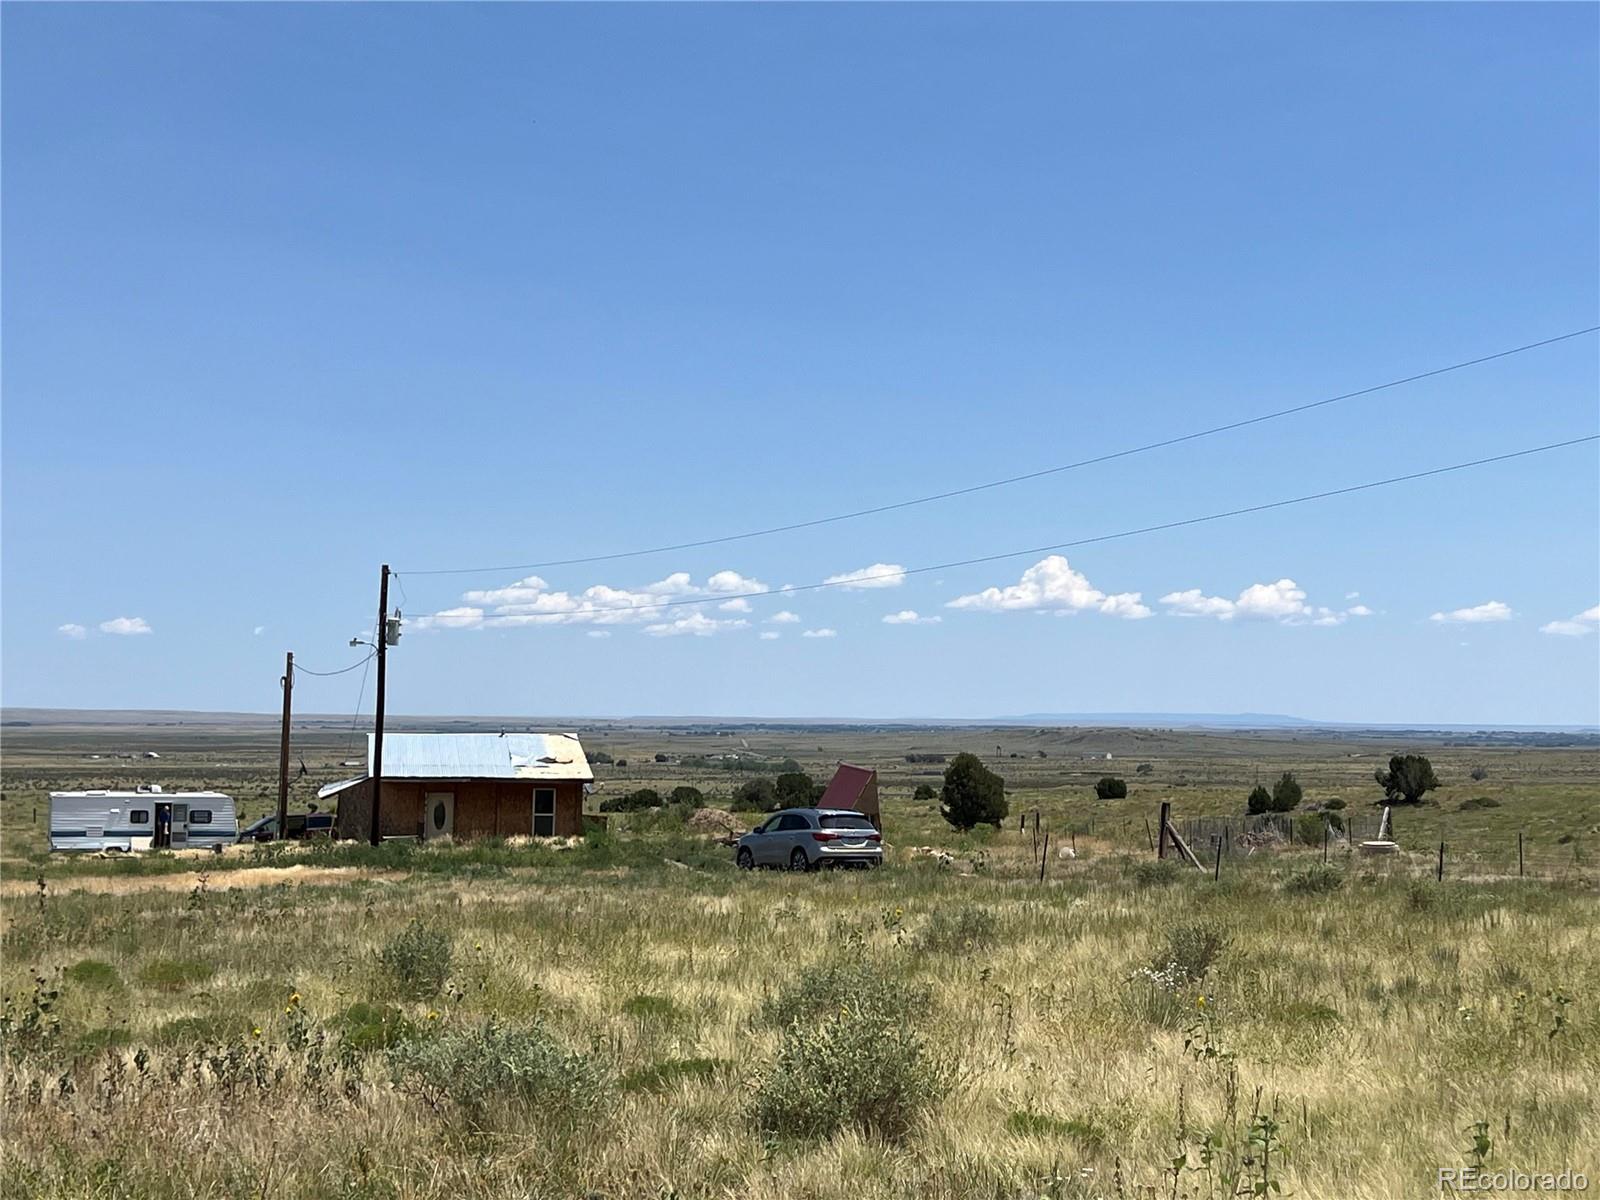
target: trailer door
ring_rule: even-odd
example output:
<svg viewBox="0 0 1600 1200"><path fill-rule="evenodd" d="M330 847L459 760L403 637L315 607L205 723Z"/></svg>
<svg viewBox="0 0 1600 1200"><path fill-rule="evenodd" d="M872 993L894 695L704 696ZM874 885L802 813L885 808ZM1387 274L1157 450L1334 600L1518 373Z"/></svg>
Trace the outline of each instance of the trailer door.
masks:
<svg viewBox="0 0 1600 1200"><path fill-rule="evenodd" d="M173 802L170 807L171 818L170 837L170 846L175 849L187 847L188 841L188 820L189 804Z"/></svg>

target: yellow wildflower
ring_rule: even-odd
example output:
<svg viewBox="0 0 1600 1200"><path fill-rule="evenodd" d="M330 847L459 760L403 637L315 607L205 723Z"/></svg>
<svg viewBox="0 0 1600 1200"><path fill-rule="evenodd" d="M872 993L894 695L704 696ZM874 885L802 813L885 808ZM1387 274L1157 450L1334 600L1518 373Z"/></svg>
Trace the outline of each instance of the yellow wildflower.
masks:
<svg viewBox="0 0 1600 1200"><path fill-rule="evenodd" d="M436 1021L440 1018L440 1014L435 1010L430 1009L425 1018L430 1021Z"/></svg>
<svg viewBox="0 0 1600 1200"><path fill-rule="evenodd" d="M1197 1007L1202 1010L1206 1007L1206 1001L1203 994L1197 997Z"/></svg>

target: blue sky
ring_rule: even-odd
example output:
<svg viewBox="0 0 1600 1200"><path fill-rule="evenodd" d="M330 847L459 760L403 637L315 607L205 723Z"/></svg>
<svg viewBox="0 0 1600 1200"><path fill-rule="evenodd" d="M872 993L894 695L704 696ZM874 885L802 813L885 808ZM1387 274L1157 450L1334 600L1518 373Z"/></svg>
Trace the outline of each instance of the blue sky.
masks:
<svg viewBox="0 0 1600 1200"><path fill-rule="evenodd" d="M284 649L317 670L356 661L347 640L372 624L379 563L402 572L394 595L414 620L390 661L391 712L972 717L1046 711L1267 711L1355 721L1568 723L1600 721L1600 464L1594 444L1396 488L1189 529L851 588L727 603L730 593L1055 543L1359 482L1595 432L1600 376L1594 335L1275 423L976 495L771 538L608 563L452 577L421 570L584 557L829 514L1028 471L1368 385L1597 323L1600 301L1597 10L1592 6L5 6L4 21L4 702L15 705L273 710ZM299 681L302 710L351 712L363 673ZM708 602L625 614L593 610L667 596Z"/></svg>

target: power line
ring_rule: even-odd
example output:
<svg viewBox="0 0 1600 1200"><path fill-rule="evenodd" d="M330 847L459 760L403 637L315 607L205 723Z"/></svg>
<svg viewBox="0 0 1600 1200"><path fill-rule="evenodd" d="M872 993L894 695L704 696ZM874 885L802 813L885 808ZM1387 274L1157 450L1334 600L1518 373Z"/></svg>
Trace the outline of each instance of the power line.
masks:
<svg viewBox="0 0 1600 1200"><path fill-rule="evenodd" d="M501 616L527 618L530 623L558 623L613 612L648 612L672 607L784 596L830 588L852 586L1058 551L1176 529L1348 495L1544 453L1600 440L1600 434L1592 434L1543 445L1354 485L1111 533L1016 550L864 576L787 586L767 591L753 591L621 605L594 606L563 613L506 613ZM461 620L459 613L431 613L420 619Z"/></svg>
<svg viewBox="0 0 1600 1200"><path fill-rule="evenodd" d="M311 670L300 665L296 664L294 669L296 673L303 673L315 676L324 677L338 676L356 669L371 661L376 656L376 650L365 658L345 667L336 670L324 672Z"/></svg>
<svg viewBox="0 0 1600 1200"><path fill-rule="evenodd" d="M1600 331L1599 324L1330 397L1068 463L938 493L832 515L743 532L627 551L537 562L480 567L418 570L407 570L408 575L451 575L508 572L603 562L705 547L812 528L973 494L1141 454L1313 410L1541 348Z"/></svg>

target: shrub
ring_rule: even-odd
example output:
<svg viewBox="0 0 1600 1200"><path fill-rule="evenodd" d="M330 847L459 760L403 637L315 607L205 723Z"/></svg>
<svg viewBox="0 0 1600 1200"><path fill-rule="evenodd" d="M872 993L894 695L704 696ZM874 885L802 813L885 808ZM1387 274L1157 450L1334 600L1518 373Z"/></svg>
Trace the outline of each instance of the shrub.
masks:
<svg viewBox="0 0 1600 1200"><path fill-rule="evenodd" d="M1265 814L1271 810L1271 794L1264 786L1257 784L1247 797L1247 813L1251 815Z"/></svg>
<svg viewBox="0 0 1600 1200"><path fill-rule="evenodd" d="M621 796L611 798L602 802L599 806L600 812L631 812L660 807L662 802L658 792L651 788L641 788Z"/></svg>
<svg viewBox="0 0 1600 1200"><path fill-rule="evenodd" d="M1030 1110L1020 1110L1011 1112L1006 1123L1007 1130L1016 1136L1057 1139L1063 1137L1071 1137L1087 1149L1098 1149L1106 1140L1106 1132L1090 1120L1075 1118L1064 1119Z"/></svg>
<svg viewBox="0 0 1600 1200"><path fill-rule="evenodd" d="M796 771L778 775L775 782L775 787L779 808L810 806L819 798L822 789L804 772Z"/></svg>
<svg viewBox="0 0 1600 1200"><path fill-rule="evenodd" d="M654 754L654 761L657 763L667 763L671 762L671 756L664 752L658 752Z"/></svg>
<svg viewBox="0 0 1600 1200"><path fill-rule="evenodd" d="M848 1011L862 1019L908 1025L927 1012L932 998L929 989L890 974L871 961L857 944L813 966L763 1003L759 1016L768 1024L782 1026L807 1022Z"/></svg>
<svg viewBox="0 0 1600 1200"><path fill-rule="evenodd" d="M415 1035L415 1027L393 1006L357 1002L345 1010L336 1023L346 1044L361 1052L385 1049Z"/></svg>
<svg viewBox="0 0 1600 1200"><path fill-rule="evenodd" d="M609 1097L611 1081L603 1067L591 1057L566 1050L540 1025L515 1029L490 1022L478 1027L451 1032L432 1038L403 1041L389 1048L388 1060L396 1086L419 1095L436 1109L456 1111L471 1128L484 1127L491 1112L511 1125L526 1112L536 1113L539 1123L577 1123L602 1109Z"/></svg>
<svg viewBox="0 0 1600 1200"><path fill-rule="evenodd" d="M1192 923L1178 926L1167 931L1165 945L1150 961L1151 972L1162 972L1192 984L1200 984L1229 946L1231 938L1220 927L1206 923Z"/></svg>
<svg viewBox="0 0 1600 1200"><path fill-rule="evenodd" d="M1147 762L1138 764L1136 768L1136 774L1140 776L1146 776L1152 774L1154 769L1152 764Z"/></svg>
<svg viewBox="0 0 1600 1200"><path fill-rule="evenodd" d="M1343 798L1335 797L1325 802L1323 806L1326 810L1335 811L1343 810L1347 807L1347 803Z"/></svg>
<svg viewBox="0 0 1600 1200"><path fill-rule="evenodd" d="M1291 772L1284 772L1272 789L1271 804L1271 812L1288 812L1298 807L1303 797L1303 790Z"/></svg>
<svg viewBox="0 0 1600 1200"><path fill-rule="evenodd" d="M81 987L106 991L123 991L124 984L117 970L110 964L99 960L84 959L67 969L64 974L65 980Z"/></svg>
<svg viewBox="0 0 1600 1200"><path fill-rule="evenodd" d="M209 980L216 971L211 964L192 960L156 959L146 964L139 973L140 982L163 991L175 991L191 985Z"/></svg>
<svg viewBox="0 0 1600 1200"><path fill-rule="evenodd" d="M935 800L939 793L929 784L924 783L917 786L913 794L913 800L920 802L929 802Z"/></svg>
<svg viewBox="0 0 1600 1200"><path fill-rule="evenodd" d="M1344 880L1343 874L1335 868L1319 864L1296 872L1286 879L1283 885L1284 891L1295 894L1326 894L1342 887Z"/></svg>
<svg viewBox="0 0 1600 1200"><path fill-rule="evenodd" d="M1502 805L1499 800L1484 795L1463 800L1458 806L1458 811L1468 811L1478 809L1498 808Z"/></svg>
<svg viewBox="0 0 1600 1200"><path fill-rule="evenodd" d="M162 1024L156 1029L153 1040L159 1045L194 1045L204 1043L226 1043L241 1032L242 1021L238 1018L222 1014L208 1014L201 1016L186 1016Z"/></svg>
<svg viewBox="0 0 1600 1200"><path fill-rule="evenodd" d="M916 948L925 952L950 954L968 952L992 944L996 939L1000 924L989 910L967 904L951 912L943 909L935 910L918 934L914 944Z"/></svg>
<svg viewBox="0 0 1600 1200"><path fill-rule="evenodd" d="M1142 887L1167 886L1176 882L1180 876L1179 868L1174 861L1167 859L1139 862L1133 869L1134 880L1137 886Z"/></svg>
<svg viewBox="0 0 1600 1200"><path fill-rule="evenodd" d="M1128 789L1125 781L1116 777L1106 776L1097 781L1094 786L1097 798L1102 800L1123 799L1127 797Z"/></svg>
<svg viewBox="0 0 1600 1200"><path fill-rule="evenodd" d="M779 807L776 789L771 779L759 778L746 781L734 790L730 807L735 812L773 812Z"/></svg>
<svg viewBox="0 0 1600 1200"><path fill-rule="evenodd" d="M614 765L619 768L625 768L628 766L628 762L626 758L617 758Z"/></svg>
<svg viewBox="0 0 1600 1200"><path fill-rule="evenodd" d="M450 972L453 957L450 938L442 932L429 928L415 918L403 931L388 941L378 953L379 965L402 996L413 999L425 999L436 995L443 986Z"/></svg>
<svg viewBox="0 0 1600 1200"><path fill-rule="evenodd" d="M707 1057L686 1059L665 1059L628 1072L621 1078L619 1086L623 1092L660 1092L681 1080L699 1080L710 1079L729 1071L732 1065L725 1060Z"/></svg>
<svg viewBox="0 0 1600 1200"><path fill-rule="evenodd" d="M623 1014L642 1020L672 1021L680 1015L679 1007L668 997L651 994L641 993L631 997L622 1004Z"/></svg>
<svg viewBox="0 0 1600 1200"><path fill-rule="evenodd" d="M1427 792L1441 786L1428 759L1420 755L1391 756L1388 772L1379 768L1374 774L1375 781L1384 789L1386 799L1392 804L1403 803L1411 804L1418 803Z"/></svg>
<svg viewBox="0 0 1600 1200"><path fill-rule="evenodd" d="M938 1102L949 1088L948 1072L933 1061L919 1034L913 1029L850 1011L835 1011L819 1021L796 1023L786 1030L774 1064L759 1078L749 1112L758 1129L783 1137L824 1138L848 1127L892 1143L906 1137L920 1114Z"/></svg>
<svg viewBox="0 0 1600 1200"><path fill-rule="evenodd" d="M1471 770L1469 774L1471 779L1476 782L1481 782L1487 779L1489 775L1488 769L1481 765L1476 765Z"/></svg>
<svg viewBox="0 0 1600 1200"><path fill-rule="evenodd" d="M1305 845L1321 845L1327 835L1327 831L1331 821L1322 814L1312 813L1303 813L1294 822L1294 836L1296 841Z"/></svg>
<svg viewBox="0 0 1600 1200"><path fill-rule="evenodd" d="M989 824L998 829L1008 812L1003 778L986 768L976 756L970 753L961 753L956 756L945 772L941 800L941 815L955 828L967 832L979 824Z"/></svg>
<svg viewBox="0 0 1600 1200"><path fill-rule="evenodd" d="M686 785L681 785L674 788L668 799L671 804L695 808L705 807L705 796L698 788Z"/></svg>
<svg viewBox="0 0 1600 1200"><path fill-rule="evenodd" d="M614 761L613 756L608 752L601 750L590 752L587 756L589 762L593 765L611 765Z"/></svg>

